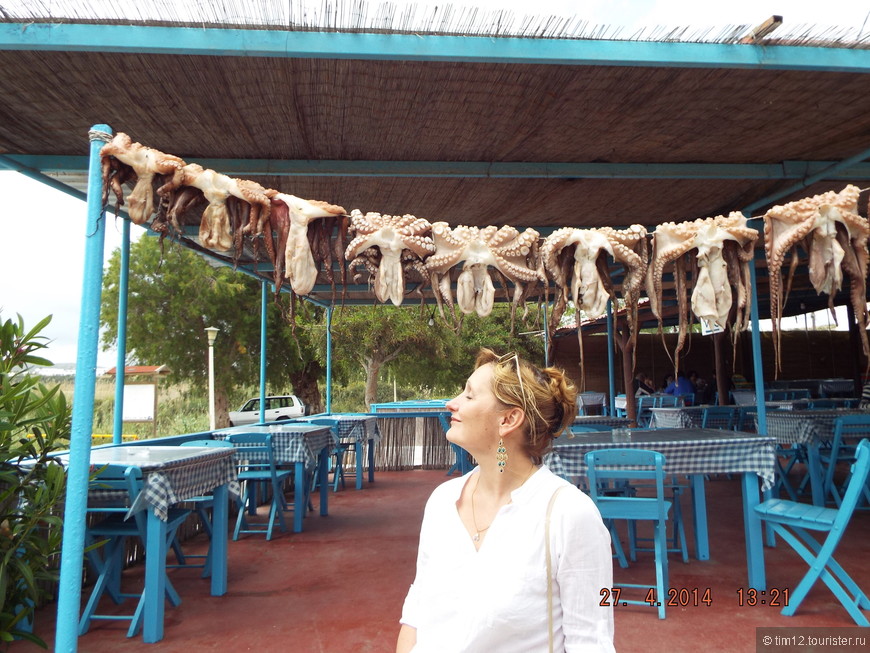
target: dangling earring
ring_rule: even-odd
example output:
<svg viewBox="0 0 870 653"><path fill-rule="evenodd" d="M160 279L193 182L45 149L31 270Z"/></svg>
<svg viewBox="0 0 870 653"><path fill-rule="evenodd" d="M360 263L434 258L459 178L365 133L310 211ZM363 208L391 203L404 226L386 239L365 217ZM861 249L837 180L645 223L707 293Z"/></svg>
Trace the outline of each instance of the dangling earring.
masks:
<svg viewBox="0 0 870 653"><path fill-rule="evenodd" d="M503 473L505 468L508 457L504 443L502 438L500 438L498 445L496 458L500 473Z"/></svg>

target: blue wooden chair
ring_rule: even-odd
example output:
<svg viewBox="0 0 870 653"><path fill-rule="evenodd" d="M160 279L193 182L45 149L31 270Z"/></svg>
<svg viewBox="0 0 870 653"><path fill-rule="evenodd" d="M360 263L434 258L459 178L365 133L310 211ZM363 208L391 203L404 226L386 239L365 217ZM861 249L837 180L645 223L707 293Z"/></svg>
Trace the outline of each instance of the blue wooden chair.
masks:
<svg viewBox="0 0 870 653"><path fill-rule="evenodd" d="M177 564L166 565L170 568L203 568L202 577L207 578L211 573L211 546L206 554L185 554L177 536L172 541L171 547L176 557ZM194 512L198 515L203 529L210 541L212 537L212 524L210 512L214 509L213 495L200 495L186 500L185 503L192 503ZM202 440L192 440L181 443L180 446L189 447L215 447L232 448L232 443L224 440L204 439ZM187 559L202 560L202 563L190 563Z"/></svg>
<svg viewBox="0 0 870 653"><path fill-rule="evenodd" d="M702 424L702 428L711 428L731 430L733 426L735 412L732 408L723 406L708 406L703 409Z"/></svg>
<svg viewBox="0 0 870 653"><path fill-rule="evenodd" d="M337 493L340 482L342 489L346 488L345 477L345 456L348 451L355 448L355 443L351 442L338 442L338 419L332 418L323 418L317 417L306 420L310 424L325 426L329 426L332 430L337 442L336 446L332 450L331 462L333 469L333 491ZM312 490L316 489L318 486L316 473L312 483Z"/></svg>
<svg viewBox="0 0 870 653"><path fill-rule="evenodd" d="M120 588L121 573L125 562L125 544L128 538L140 538L143 548L147 541L147 514L141 510L128 516L130 507L143 489L141 468L118 465L108 465L99 470L91 486L87 511L89 515L99 514L105 518L86 528L85 536L88 563L98 575L82 614L79 624L79 635L86 633L92 620L127 620L131 621L126 637L134 637L142 626L144 603L144 592L136 593L122 592ZM106 592L119 605L125 598L137 598L138 602L134 612L126 615L100 614L96 612L100 600ZM191 510L170 507L167 519L167 548L174 539L177 528L186 520ZM165 581L165 594L173 606L177 606L182 602L167 575Z"/></svg>
<svg viewBox="0 0 870 653"><path fill-rule="evenodd" d="M856 445L848 443L849 438L853 441L870 436L870 415L846 415L837 418L830 450L822 449L819 453L820 462L824 470L824 479L823 484L825 501L829 501L829 496L837 506L841 506L843 489L849 482L848 475L841 485L836 482L836 473L838 465L843 464L852 465L855 461Z"/></svg>
<svg viewBox="0 0 870 653"><path fill-rule="evenodd" d="M271 540L276 520L281 531L287 532L284 513L291 509L285 500L282 486L286 479L293 475L293 469L280 469L276 466L272 444L272 435L268 433L239 433L229 435L228 440L237 449L236 456L239 467L238 478L240 482L244 482L244 490L240 501L238 514L233 536L234 542L242 533L266 533L266 540ZM267 524L250 523L246 515L246 508L253 509L256 498L255 485L263 483L270 487L269 514ZM304 487L294 491L308 492Z"/></svg>
<svg viewBox="0 0 870 653"><path fill-rule="evenodd" d="M862 611L870 609L870 600L857 584L833 557L835 551L848 525L857 504L862 495L868 499L867 479L870 468L870 440L863 439L856 448L856 461L851 468L851 479L838 509L828 508L778 499L769 499L755 507L756 513L787 543L792 547L809 566L808 571L790 594L788 602L781 612L784 616L793 616L817 580L821 578L845 608L857 625L867 627L870 623ZM808 531L828 532L824 542L820 544Z"/></svg>
<svg viewBox="0 0 870 653"><path fill-rule="evenodd" d="M830 399L821 398L819 399L813 399L809 401L808 408L810 410L823 410L836 409L839 403L834 400Z"/></svg>
<svg viewBox="0 0 870 653"><path fill-rule="evenodd" d="M659 618L664 619L668 593L667 521L671 503L664 498L664 456L657 452L640 449L605 449L587 453L585 457L590 494L609 529L621 564L624 562L614 521L620 519L652 522L654 529L654 544L656 575L655 604L647 600L629 600L620 596L620 602L635 605L657 605ZM655 497L641 497L618 491L621 484L631 484L633 480L654 481ZM625 584L615 586L627 588L650 589L649 584ZM611 480L617 484L617 491L608 490Z"/></svg>
<svg viewBox="0 0 870 653"><path fill-rule="evenodd" d="M648 395L637 397L637 409L636 420L639 427L644 428L649 428L651 420L652 414L650 409L657 406L657 397Z"/></svg>

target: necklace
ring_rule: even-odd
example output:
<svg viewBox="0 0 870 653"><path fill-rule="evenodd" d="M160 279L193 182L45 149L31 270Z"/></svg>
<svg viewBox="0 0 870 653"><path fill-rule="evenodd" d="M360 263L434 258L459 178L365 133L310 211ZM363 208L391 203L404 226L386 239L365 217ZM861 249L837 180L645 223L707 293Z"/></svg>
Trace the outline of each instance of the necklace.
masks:
<svg viewBox="0 0 870 653"><path fill-rule="evenodd" d="M474 498L479 484L479 476L471 495L472 520L476 532L472 537L473 542L479 542L480 540L481 534L487 531L491 527L492 523L488 526L482 529L478 527L476 520L476 514L474 502ZM521 488L537 468L534 464L531 468L529 473L520 485Z"/></svg>

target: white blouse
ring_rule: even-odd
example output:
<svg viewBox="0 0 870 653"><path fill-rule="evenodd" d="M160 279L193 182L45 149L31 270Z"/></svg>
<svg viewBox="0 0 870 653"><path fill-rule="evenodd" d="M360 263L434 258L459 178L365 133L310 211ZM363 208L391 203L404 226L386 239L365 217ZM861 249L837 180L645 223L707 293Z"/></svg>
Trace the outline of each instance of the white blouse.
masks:
<svg viewBox="0 0 870 653"><path fill-rule="evenodd" d="M548 650L547 588L544 525L549 501L557 487L566 486L557 496L551 516L550 537L552 547L554 651L613 652L613 608L600 606L602 589L612 587L612 560L609 534L590 498L543 466L511 495L511 502L499 510L478 551L460 519L456 504L465 484L478 469L461 478L451 479L434 490L427 503L422 524L416 577L405 600L401 622L416 629L415 653L450 653L467 652L530 653Z"/></svg>

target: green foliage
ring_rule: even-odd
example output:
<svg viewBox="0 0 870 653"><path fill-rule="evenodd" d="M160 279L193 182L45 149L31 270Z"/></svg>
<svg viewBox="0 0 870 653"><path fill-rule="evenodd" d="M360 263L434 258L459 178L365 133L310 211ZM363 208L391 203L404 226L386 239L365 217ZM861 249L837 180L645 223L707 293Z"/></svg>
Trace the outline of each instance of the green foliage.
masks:
<svg viewBox="0 0 870 653"><path fill-rule="evenodd" d="M8 320L0 324L0 595L3 601L0 610L0 641L8 643L15 637L25 638L45 647L45 643L23 629L35 607L50 597L46 588L57 580L56 559L60 552L62 533L62 519L57 513L65 488L65 473L63 467L52 459L52 452L68 447L71 422L71 409L59 386L48 387L40 382L39 377L28 372L29 366L52 365L36 353L47 346L47 338L37 335L51 320L50 315L28 332L21 318L16 321Z"/></svg>
<svg viewBox="0 0 870 653"><path fill-rule="evenodd" d="M260 310L261 288L259 281L226 267L215 267L193 252L168 241L147 237L131 245L128 304L127 343L130 358L142 364L166 364L172 371L172 381L188 381L203 384L207 378L208 366L206 326L220 328L214 348L216 392L227 395L240 385L256 383L259 377L260 355ZM306 328L310 322L322 322L322 309L305 302L297 302L295 307L297 328L294 335L287 317L290 300L283 296L281 302L270 301L267 307L267 381L270 393L283 392L294 383L308 383L317 377L324 354L317 330ZM120 249L111 256L104 282L101 317L103 346L110 347L117 343L117 313L119 286ZM297 394L304 394L303 389L293 387Z"/></svg>

